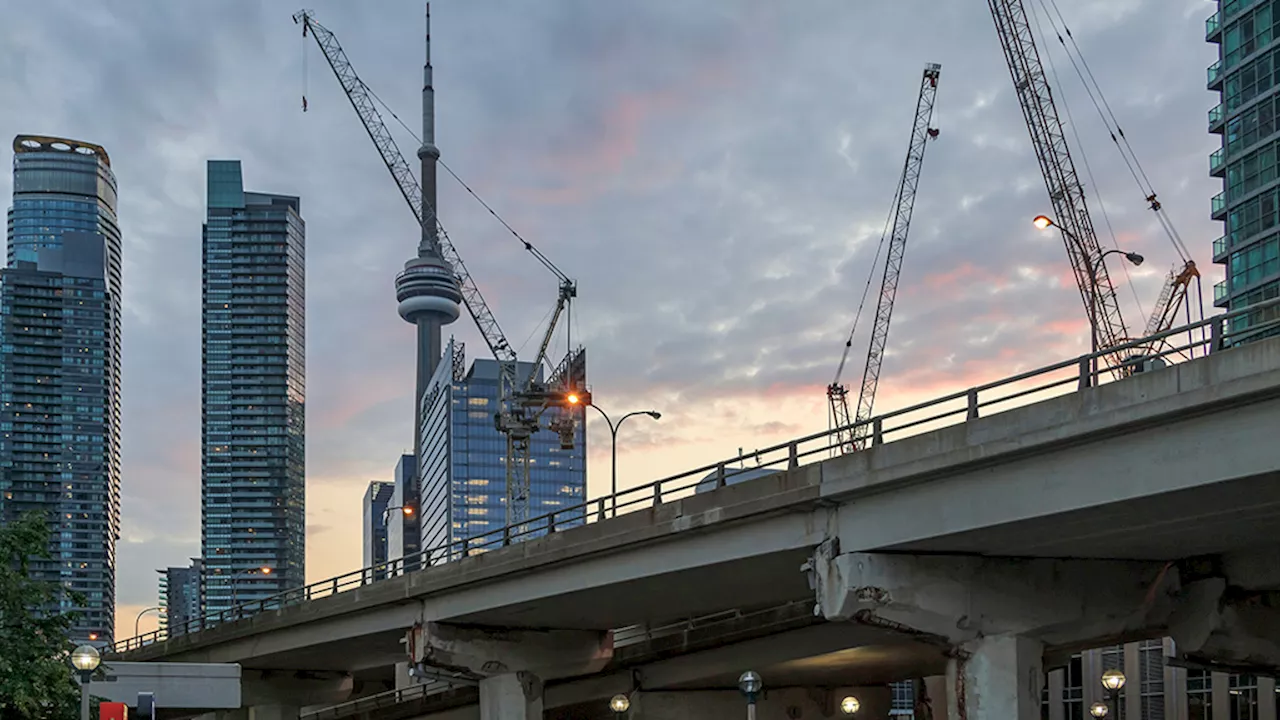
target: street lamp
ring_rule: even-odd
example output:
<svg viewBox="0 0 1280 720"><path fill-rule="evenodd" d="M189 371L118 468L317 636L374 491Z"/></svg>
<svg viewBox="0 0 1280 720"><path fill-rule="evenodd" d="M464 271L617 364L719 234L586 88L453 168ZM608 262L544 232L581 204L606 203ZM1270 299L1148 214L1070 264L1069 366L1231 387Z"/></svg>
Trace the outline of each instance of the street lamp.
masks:
<svg viewBox="0 0 1280 720"><path fill-rule="evenodd" d="M841 702L840 707L843 714L848 715L856 714L860 708L860 702L855 696L846 696Z"/></svg>
<svg viewBox="0 0 1280 720"><path fill-rule="evenodd" d="M165 609L158 606L153 607L149 607L141 611L137 616L135 620L135 633L134 637L136 638L140 636L139 624L142 616L151 611L159 611Z"/></svg>
<svg viewBox="0 0 1280 720"><path fill-rule="evenodd" d="M237 583L241 576L260 574L267 576L273 573L272 568L265 566L264 567L245 570L238 573L232 573L229 579L232 592L232 607L238 606Z"/></svg>
<svg viewBox="0 0 1280 720"><path fill-rule="evenodd" d="M755 707L757 698L763 686L762 679L760 675L754 671L748 670L741 675L738 682L738 687L747 700L747 720L755 720L756 716Z"/></svg>
<svg viewBox="0 0 1280 720"><path fill-rule="evenodd" d="M98 667L100 663L100 655L95 647L87 645L81 645L74 649L71 655L71 662L78 672L81 689L81 710L80 714L81 720L89 720L89 684L93 673Z"/></svg>
<svg viewBox="0 0 1280 720"><path fill-rule="evenodd" d="M1143 256L1137 253L1116 249L1111 249L1102 252L1095 260L1089 261L1088 269L1091 288L1089 295L1089 318L1091 333L1091 355L1096 356L1098 349L1097 295L1099 286L1098 275L1107 256L1113 254L1121 254L1135 266L1140 266L1145 260ZM1052 227L1057 227L1067 239L1075 244L1082 257L1088 258L1088 253L1083 243L1074 234L1045 215L1040 215L1033 219L1033 225L1042 231ZM1091 357L1091 382L1096 382L1097 368L1096 357Z"/></svg>
<svg viewBox="0 0 1280 720"><path fill-rule="evenodd" d="M616 518L618 488L617 479L617 433L622 424L630 417L640 415L647 415L655 421L661 419L661 413L651 410L633 411L621 417L615 424L605 412L597 404L587 403L592 407L597 410L606 421L611 434L612 459L611 466L611 498L612 516ZM570 395L570 403L577 403L576 396Z"/></svg>
<svg viewBox="0 0 1280 720"><path fill-rule="evenodd" d="M631 704L628 696L624 694L617 694L611 698L609 705L611 710L615 713L615 716L620 718L629 709Z"/></svg>
<svg viewBox="0 0 1280 720"><path fill-rule="evenodd" d="M1119 703L1119 693L1126 682L1126 677L1123 672L1117 669L1111 669L1104 672L1101 677L1101 683L1108 694L1108 698L1110 703L1116 707L1118 717ZM1107 705L1104 703L1097 703L1090 709L1091 713L1095 713L1095 708L1099 705L1103 705L1103 715L1094 714L1094 717L1104 717L1107 713Z"/></svg>
<svg viewBox="0 0 1280 720"><path fill-rule="evenodd" d="M1106 703L1100 702L1094 702L1090 708L1090 715L1095 718L1103 718L1107 716L1109 709Z"/></svg>

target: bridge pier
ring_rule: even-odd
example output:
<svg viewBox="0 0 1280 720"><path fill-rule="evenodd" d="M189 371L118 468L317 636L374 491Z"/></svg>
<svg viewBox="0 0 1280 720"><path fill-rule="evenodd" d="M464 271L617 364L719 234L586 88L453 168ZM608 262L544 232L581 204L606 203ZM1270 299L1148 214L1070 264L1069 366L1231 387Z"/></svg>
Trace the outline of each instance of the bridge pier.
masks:
<svg viewBox="0 0 1280 720"><path fill-rule="evenodd" d="M1042 664L1043 644L1033 639L1011 635L984 638L966 645L963 658L950 660L947 677L958 679L958 691L947 694L947 711L949 720L1039 720L1041 716L1041 695L1045 678Z"/></svg>
<svg viewBox="0 0 1280 720"><path fill-rule="evenodd" d="M542 681L531 673L519 672L499 675L482 679L479 684L480 720L542 720L543 715Z"/></svg>

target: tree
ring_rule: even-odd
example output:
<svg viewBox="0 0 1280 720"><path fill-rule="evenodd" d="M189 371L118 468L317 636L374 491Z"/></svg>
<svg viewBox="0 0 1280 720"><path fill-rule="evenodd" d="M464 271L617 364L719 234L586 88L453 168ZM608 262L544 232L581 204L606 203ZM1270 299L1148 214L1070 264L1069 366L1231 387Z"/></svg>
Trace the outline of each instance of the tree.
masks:
<svg viewBox="0 0 1280 720"><path fill-rule="evenodd" d="M67 658L72 646L66 635L76 615L49 610L56 607L61 590L58 583L30 578L30 565L33 559L49 559L49 533L44 514L30 511L15 521L0 526L0 720L60 720L77 718L79 710L79 688ZM83 603L83 597L73 593L72 598L78 604Z"/></svg>

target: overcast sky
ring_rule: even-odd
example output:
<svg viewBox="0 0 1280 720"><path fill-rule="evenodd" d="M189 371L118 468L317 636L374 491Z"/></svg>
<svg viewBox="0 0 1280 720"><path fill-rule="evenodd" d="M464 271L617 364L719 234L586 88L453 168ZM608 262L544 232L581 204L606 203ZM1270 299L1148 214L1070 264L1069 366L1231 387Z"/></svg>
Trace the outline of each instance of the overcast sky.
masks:
<svg viewBox="0 0 1280 720"><path fill-rule="evenodd" d="M444 160L519 231L580 283L571 331L588 348L595 401L614 414L653 407L664 417L628 421L618 451L624 486L826 427L825 396L876 250L904 155L922 66L943 64L935 124L942 134L928 149L877 406L886 409L1086 352L1089 329L1059 236L1036 232L1029 219L1051 210L986 5L979 0L798 0L623 0L436 0L432 7L439 141ZM241 159L247 190L300 195L307 228L308 577L316 580L360 565L360 497L371 480L389 480L398 455L411 445L413 330L396 316L392 278L416 245L414 221L322 57L289 18L296 6L267 0L134 1L0 0L0 137L35 132L104 144L119 180L125 266L123 537L118 552L119 636L131 635L134 614L157 599L155 568L183 564L200 550L200 260L206 159ZM1070 0L1062 10L1171 216L1205 271L1207 293L1222 273L1208 258L1222 227L1209 220L1209 198L1222 188L1206 169L1217 138L1207 134L1205 72L1216 51L1203 40L1207 0ZM1112 265L1129 327L1141 327L1176 256L1145 204L1056 43L1057 95L1067 100L1097 185L1090 196L1104 247L1115 244L1099 212L1104 205L1123 249L1141 251L1150 262L1126 276ZM556 280L442 172L441 217L512 343L530 353L555 298ZM360 75L412 128L417 126L422 58L422 1L313 2L317 19L336 33ZM591 419L590 493L606 488L608 435ZM449 328L476 355L484 346L466 315ZM860 331L846 382L857 383L867 340ZM11 200L11 174L0 174L0 199ZM411 160L417 144L402 131L397 137Z"/></svg>

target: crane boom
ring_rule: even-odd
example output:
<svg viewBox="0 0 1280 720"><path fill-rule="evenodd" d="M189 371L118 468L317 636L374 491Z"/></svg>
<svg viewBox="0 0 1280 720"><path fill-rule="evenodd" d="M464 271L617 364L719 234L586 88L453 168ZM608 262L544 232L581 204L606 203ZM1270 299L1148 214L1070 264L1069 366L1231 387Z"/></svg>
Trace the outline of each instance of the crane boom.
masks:
<svg viewBox="0 0 1280 720"><path fill-rule="evenodd" d="M1114 287L1102 259L1103 254L1087 205L1082 186L1071 156L1063 126L1050 89L1023 0L988 0L989 6L1056 218L1055 223L1063 233L1067 252L1084 305L1094 322L1099 350L1105 350L1128 340L1128 331L1123 320ZM1106 356L1112 372L1121 376L1124 360L1119 352Z"/></svg>
<svg viewBox="0 0 1280 720"><path fill-rule="evenodd" d="M929 62L923 71L908 151L894 198L892 224L881 287L859 396L857 416L851 420L848 402L848 390L840 381L852 344L852 332L846 344L833 383L827 387L830 421L836 431L836 445L840 452L850 452L861 447L868 434L867 423L870 419L878 384L892 313L927 141L939 134L931 125L941 65Z"/></svg>
<svg viewBox="0 0 1280 720"><path fill-rule="evenodd" d="M1180 270L1176 265L1167 277L1158 301L1151 314L1144 337L1162 333L1172 328L1179 310L1186 304L1190 304L1189 294L1192 281L1201 276L1194 260L1188 260Z"/></svg>
<svg viewBox="0 0 1280 720"><path fill-rule="evenodd" d="M861 447L869 432L868 423L871 417L885 351L901 268L914 207L927 141L939 133L931 125L941 65L929 62L923 72L909 148L897 192L892 229L886 257L880 293L861 385L853 433L855 446Z"/></svg>
<svg viewBox="0 0 1280 720"><path fill-rule="evenodd" d="M523 386L517 388L517 354L508 341L432 207L422 201L422 189L376 107L372 91L357 75L335 35L315 20L310 10L303 10L293 15L293 21L302 25L304 35L311 32L403 196L423 229L423 243L428 243L449 263L458 281L464 304L499 365L499 412L495 417L495 425L506 437L507 524L515 525L528 518L531 455L530 436L539 428L538 417L551 401L546 391L534 391L533 382L537 368L543 362L557 323L569 301L576 296L576 285L528 241L524 246L560 280L560 291L555 311L540 346L537 360ZM572 436L572 427L565 429L562 424L556 429L563 436Z"/></svg>

